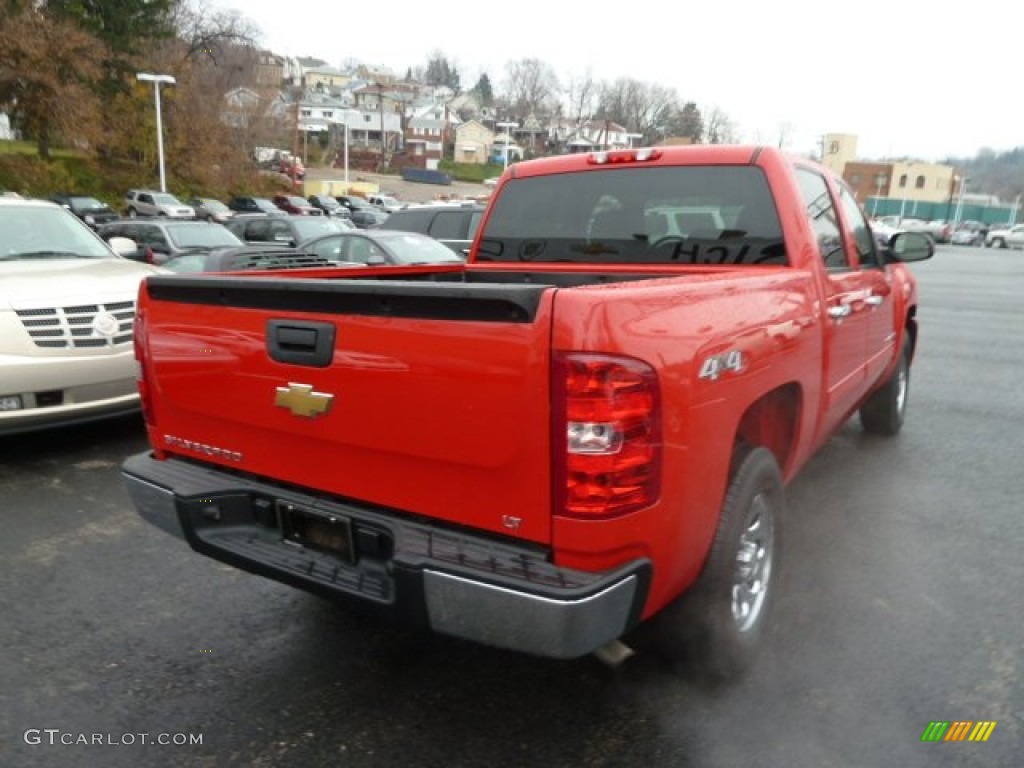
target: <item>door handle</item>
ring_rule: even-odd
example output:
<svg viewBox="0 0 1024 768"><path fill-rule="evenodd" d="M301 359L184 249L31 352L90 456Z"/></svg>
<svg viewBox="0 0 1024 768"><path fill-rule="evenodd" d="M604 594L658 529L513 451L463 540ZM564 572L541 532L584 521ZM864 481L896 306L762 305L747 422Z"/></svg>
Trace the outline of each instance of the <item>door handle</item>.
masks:
<svg viewBox="0 0 1024 768"><path fill-rule="evenodd" d="M828 308L827 313L830 318L837 319L841 319L851 315L852 309L848 304L840 304L842 305L833 306Z"/></svg>

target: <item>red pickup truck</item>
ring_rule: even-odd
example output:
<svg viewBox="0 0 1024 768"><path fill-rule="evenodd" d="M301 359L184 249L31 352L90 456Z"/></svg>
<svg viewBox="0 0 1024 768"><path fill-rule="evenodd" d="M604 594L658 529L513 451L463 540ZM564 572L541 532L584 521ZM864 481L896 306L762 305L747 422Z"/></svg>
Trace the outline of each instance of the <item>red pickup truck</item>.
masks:
<svg viewBox="0 0 1024 768"><path fill-rule="evenodd" d="M520 162L503 174L465 264L244 275L150 276L140 289L135 334L141 396L152 450L126 460L122 473L139 514L205 556L434 631L538 655L569 658L614 647L632 628L653 627L665 646L719 678L738 674L751 662L777 586L785 484L834 431L857 412L866 431L893 436L902 427L917 333L915 279L903 263L928 258L935 248L925 234L899 233L882 251L851 191L826 168L770 148L697 146L602 152Z"/></svg>

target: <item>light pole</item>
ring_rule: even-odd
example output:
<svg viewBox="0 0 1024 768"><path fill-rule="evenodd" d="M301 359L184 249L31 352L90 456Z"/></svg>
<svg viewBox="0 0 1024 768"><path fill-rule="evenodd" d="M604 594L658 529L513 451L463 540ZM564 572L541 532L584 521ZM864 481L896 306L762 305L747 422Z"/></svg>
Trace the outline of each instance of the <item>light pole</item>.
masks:
<svg viewBox="0 0 1024 768"><path fill-rule="evenodd" d="M877 189L877 193L872 205L872 216L874 217L877 213L878 201L881 197L882 187L887 182L887 178L885 174L880 173L875 175L874 179Z"/></svg>
<svg viewBox="0 0 1024 768"><path fill-rule="evenodd" d="M176 82L174 76L141 72L137 74L137 80L145 82L152 82L154 86L156 117L156 125L160 184L160 192L166 192L166 184L164 160L160 90L161 83L173 86Z"/></svg>
<svg viewBox="0 0 1024 768"><path fill-rule="evenodd" d="M514 122L499 122L495 124L497 127L506 129L506 139L504 143L503 158L503 165L504 169L507 169L508 163L508 150L511 139L511 128L518 128L518 123Z"/></svg>
<svg viewBox="0 0 1024 768"><path fill-rule="evenodd" d="M969 180L969 178L965 176L961 178L960 184L960 188L957 205L954 217L953 228L955 232L959 225L963 209L965 188Z"/></svg>
<svg viewBox="0 0 1024 768"><path fill-rule="evenodd" d="M349 120L352 115L361 116L360 112L348 109L341 112L344 117L344 151L343 155L344 161L344 179L347 195L349 192L349 151L350 131Z"/></svg>
<svg viewBox="0 0 1024 768"><path fill-rule="evenodd" d="M957 184L960 180L960 176L954 172L950 179L949 194L946 212L946 220L950 222L951 218L952 201L955 193Z"/></svg>

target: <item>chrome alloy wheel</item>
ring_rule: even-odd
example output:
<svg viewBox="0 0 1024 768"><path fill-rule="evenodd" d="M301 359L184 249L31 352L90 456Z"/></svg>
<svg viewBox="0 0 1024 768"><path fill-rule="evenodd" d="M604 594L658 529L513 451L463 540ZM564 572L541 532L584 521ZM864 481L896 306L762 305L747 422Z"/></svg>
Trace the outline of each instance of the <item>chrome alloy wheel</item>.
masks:
<svg viewBox="0 0 1024 768"><path fill-rule="evenodd" d="M767 595L773 563L774 527L770 502L764 492L759 492L751 502L737 548L732 593L732 612L738 631L746 632L756 624L762 612Z"/></svg>

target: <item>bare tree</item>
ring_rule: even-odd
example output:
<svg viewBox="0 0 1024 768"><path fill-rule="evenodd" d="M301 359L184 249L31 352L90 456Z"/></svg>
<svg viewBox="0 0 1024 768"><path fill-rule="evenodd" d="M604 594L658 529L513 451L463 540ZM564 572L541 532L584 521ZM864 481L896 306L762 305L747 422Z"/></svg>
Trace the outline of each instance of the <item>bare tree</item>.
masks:
<svg viewBox="0 0 1024 768"><path fill-rule="evenodd" d="M589 68L582 76L571 78L566 86L565 95L567 106L567 117L570 122L578 127L592 118L599 106L601 84L595 80Z"/></svg>
<svg viewBox="0 0 1024 768"><path fill-rule="evenodd" d="M255 42L258 32L252 22L234 11L222 11L212 10L201 1L180 0L172 7L172 23L181 46L183 56L187 61L200 59L215 66L225 65L232 48L252 46Z"/></svg>
<svg viewBox="0 0 1024 768"><path fill-rule="evenodd" d="M604 84L601 93L598 117L615 121L625 127L628 131L642 134L642 140L649 145L666 136L672 115L680 101L674 89L626 78Z"/></svg>
<svg viewBox="0 0 1024 768"><path fill-rule="evenodd" d="M737 139L736 129L729 117L719 107L715 106L703 111L706 116L705 127L705 136L708 144L725 144L736 143Z"/></svg>
<svg viewBox="0 0 1024 768"><path fill-rule="evenodd" d="M777 146L781 149L786 149L787 144L790 137L793 132L794 128L792 123L788 121L781 121L778 126L778 141Z"/></svg>
<svg viewBox="0 0 1024 768"><path fill-rule="evenodd" d="M508 62L506 66L505 94L507 102L516 115L524 118L532 114L545 114L554 107L559 89L559 81L550 65L537 59L527 58Z"/></svg>

